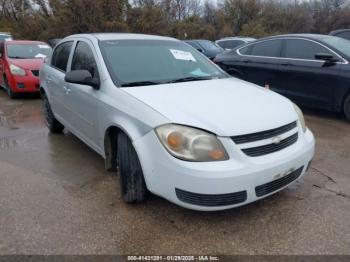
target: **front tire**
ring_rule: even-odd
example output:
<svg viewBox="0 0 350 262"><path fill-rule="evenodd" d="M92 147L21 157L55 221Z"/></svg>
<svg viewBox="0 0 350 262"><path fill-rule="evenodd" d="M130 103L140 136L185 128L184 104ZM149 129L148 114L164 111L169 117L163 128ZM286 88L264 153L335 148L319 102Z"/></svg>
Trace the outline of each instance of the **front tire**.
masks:
<svg viewBox="0 0 350 262"><path fill-rule="evenodd" d="M124 201L128 203L138 203L146 201L147 190L144 179L142 168L140 164L139 159L135 150L130 140L124 133L120 132L117 139L117 163L119 168L120 176L121 194Z"/></svg>
<svg viewBox="0 0 350 262"><path fill-rule="evenodd" d="M344 102L344 113L347 120L350 121L350 93L346 98Z"/></svg>
<svg viewBox="0 0 350 262"><path fill-rule="evenodd" d="M42 101L43 111L45 119L46 125L51 133L62 133L64 128L64 126L55 118L53 113L48 99L45 93L43 93L42 96Z"/></svg>
<svg viewBox="0 0 350 262"><path fill-rule="evenodd" d="M17 97L17 94L14 92L13 92L8 83L7 78L4 74L3 79L4 87L5 87L7 94L9 97L9 98L13 99Z"/></svg>

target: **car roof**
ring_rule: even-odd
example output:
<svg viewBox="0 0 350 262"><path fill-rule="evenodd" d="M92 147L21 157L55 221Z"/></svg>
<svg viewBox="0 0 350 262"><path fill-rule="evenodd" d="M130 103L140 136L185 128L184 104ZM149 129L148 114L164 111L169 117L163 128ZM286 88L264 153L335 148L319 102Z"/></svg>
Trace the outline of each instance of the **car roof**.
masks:
<svg viewBox="0 0 350 262"><path fill-rule="evenodd" d="M101 41L110 40L165 40L180 41L176 39L171 37L153 35L143 34L120 33L92 33L90 34L77 34L71 35L65 38L65 39L76 38L86 38L92 40L92 39L96 39Z"/></svg>
<svg viewBox="0 0 350 262"><path fill-rule="evenodd" d="M206 41L213 42L213 41L205 39L187 39L182 41L187 42L194 41L192 42L202 41Z"/></svg>
<svg viewBox="0 0 350 262"><path fill-rule="evenodd" d="M278 35L262 38L258 40L263 40L279 38L304 38L314 40L321 40L326 38L330 38L334 36L319 34L284 34L282 35Z"/></svg>
<svg viewBox="0 0 350 262"><path fill-rule="evenodd" d="M350 29L340 29L332 31L331 31L329 35L332 35L344 32L349 32L350 30Z"/></svg>
<svg viewBox="0 0 350 262"><path fill-rule="evenodd" d="M222 38L218 40L217 41L217 42L221 41L232 40L256 40L256 38L248 37L224 37L226 38Z"/></svg>

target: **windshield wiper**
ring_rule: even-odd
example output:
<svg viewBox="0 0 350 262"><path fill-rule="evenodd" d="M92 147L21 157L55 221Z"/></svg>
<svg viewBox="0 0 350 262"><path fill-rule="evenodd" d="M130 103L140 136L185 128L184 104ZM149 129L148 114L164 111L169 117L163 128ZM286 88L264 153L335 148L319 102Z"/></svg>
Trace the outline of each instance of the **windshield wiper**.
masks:
<svg viewBox="0 0 350 262"><path fill-rule="evenodd" d="M161 84L160 82L146 81L139 81L137 82L132 82L121 84L121 87L126 87L141 86L152 85L156 85Z"/></svg>
<svg viewBox="0 0 350 262"><path fill-rule="evenodd" d="M183 77L185 78L180 78L172 80L166 83L172 83L185 82L194 81L209 80L213 79L213 77Z"/></svg>

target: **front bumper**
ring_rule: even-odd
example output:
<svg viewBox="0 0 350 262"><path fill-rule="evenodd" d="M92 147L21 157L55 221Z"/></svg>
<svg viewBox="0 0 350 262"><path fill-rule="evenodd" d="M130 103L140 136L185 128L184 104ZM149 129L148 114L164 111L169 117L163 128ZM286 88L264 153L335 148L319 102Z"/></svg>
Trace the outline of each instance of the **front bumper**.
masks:
<svg viewBox="0 0 350 262"><path fill-rule="evenodd" d="M140 159L148 190L176 204L190 209L208 211L223 210L250 203L268 196L281 190L304 175L314 154L315 141L312 134L308 129L304 135L299 127L299 138L297 142L289 147L274 153L259 157L249 157L240 150L230 138L220 138L228 152L230 159L226 161L201 163L183 161L175 158L168 153L161 144L153 131L133 143ZM217 195L225 200L231 198L238 201L233 204L227 205L220 204L214 205L206 198ZM262 196L261 191L263 185L269 186L270 190L266 190ZM204 198L204 202L194 202L195 197ZM292 178L287 178L299 170L301 172ZM185 197L181 197L181 193L185 193ZM272 187L278 183L278 187ZM285 182L280 183L281 179Z"/></svg>
<svg viewBox="0 0 350 262"><path fill-rule="evenodd" d="M15 76L11 75L8 79L8 84L12 91L16 93L26 93L39 92L40 85L39 82L39 78L32 73L31 71L27 70L27 75L23 76Z"/></svg>

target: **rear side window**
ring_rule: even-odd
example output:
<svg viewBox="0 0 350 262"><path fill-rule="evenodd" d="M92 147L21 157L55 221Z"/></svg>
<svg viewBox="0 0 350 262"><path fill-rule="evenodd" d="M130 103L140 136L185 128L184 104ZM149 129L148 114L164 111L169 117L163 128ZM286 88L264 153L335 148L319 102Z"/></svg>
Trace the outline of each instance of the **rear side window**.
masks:
<svg viewBox="0 0 350 262"><path fill-rule="evenodd" d="M243 55L249 55L250 53L251 46L247 46L239 49L239 53Z"/></svg>
<svg viewBox="0 0 350 262"><path fill-rule="evenodd" d="M251 45L251 48L250 55L268 57L279 57L281 56L282 40L269 40L267 41L261 42Z"/></svg>
<svg viewBox="0 0 350 262"><path fill-rule="evenodd" d="M217 44L219 45L223 48L228 49L232 49L244 43L243 41L239 40L230 40L226 41L222 41Z"/></svg>
<svg viewBox="0 0 350 262"><path fill-rule="evenodd" d="M92 51L90 47L87 43L79 41L77 45L75 51L72 62L71 69L72 70L87 70L91 73L92 77L97 77L98 79L98 71L96 62Z"/></svg>
<svg viewBox="0 0 350 262"><path fill-rule="evenodd" d="M321 53L330 54L329 50L318 44L314 42L300 39L290 39L286 41L285 57L288 58L300 59L311 60L315 60L315 56L317 53Z"/></svg>
<svg viewBox="0 0 350 262"><path fill-rule="evenodd" d="M73 43L73 41L69 41L71 42L65 42L56 47L56 48L52 56L51 63L52 66L62 71L66 72L68 61L70 53Z"/></svg>
<svg viewBox="0 0 350 262"><path fill-rule="evenodd" d="M342 32L337 34L336 36L339 37L349 40L350 40L350 31L345 31L347 32Z"/></svg>

